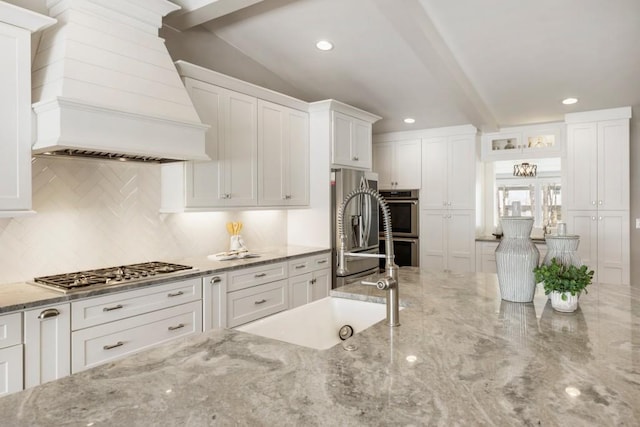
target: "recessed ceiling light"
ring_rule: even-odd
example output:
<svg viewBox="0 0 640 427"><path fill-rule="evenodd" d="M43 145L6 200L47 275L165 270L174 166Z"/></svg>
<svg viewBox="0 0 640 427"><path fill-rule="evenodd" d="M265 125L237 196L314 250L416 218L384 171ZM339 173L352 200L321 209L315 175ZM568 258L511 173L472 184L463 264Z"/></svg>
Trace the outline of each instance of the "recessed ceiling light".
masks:
<svg viewBox="0 0 640 427"><path fill-rule="evenodd" d="M404 121L404 123L411 124L415 123L415 120L416 119L408 117L410 118L406 118L402 121Z"/></svg>
<svg viewBox="0 0 640 427"><path fill-rule="evenodd" d="M561 101L565 105L569 105L574 104L578 102L578 99L576 98L567 98Z"/></svg>
<svg viewBox="0 0 640 427"><path fill-rule="evenodd" d="M326 40L321 40L316 43L316 47L320 50L324 51L328 51L332 49L333 49L333 44L330 42Z"/></svg>

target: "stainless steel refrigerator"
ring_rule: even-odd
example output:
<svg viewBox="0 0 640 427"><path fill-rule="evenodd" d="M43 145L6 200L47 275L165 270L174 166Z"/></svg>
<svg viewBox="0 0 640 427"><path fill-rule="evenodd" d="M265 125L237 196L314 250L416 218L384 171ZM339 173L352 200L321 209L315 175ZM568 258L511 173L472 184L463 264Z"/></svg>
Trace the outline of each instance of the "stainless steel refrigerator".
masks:
<svg viewBox="0 0 640 427"><path fill-rule="evenodd" d="M333 266L333 288L341 286L377 275L379 268L378 258L347 257L346 262L348 272L342 276L337 276L336 272L337 264L337 250L340 240L338 234L337 220L338 210L346 196L354 190L365 187L377 189L377 174L353 169L337 169L332 171L332 230ZM344 213L343 222L344 231L347 238L347 251L374 254L378 254L379 238L378 226L379 216L379 207L377 201L369 195L357 195L347 205Z"/></svg>

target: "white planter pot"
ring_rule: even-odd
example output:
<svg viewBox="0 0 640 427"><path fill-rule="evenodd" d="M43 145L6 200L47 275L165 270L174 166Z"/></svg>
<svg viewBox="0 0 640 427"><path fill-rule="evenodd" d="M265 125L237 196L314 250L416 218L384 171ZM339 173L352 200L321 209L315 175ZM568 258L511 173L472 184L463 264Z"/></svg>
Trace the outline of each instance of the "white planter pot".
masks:
<svg viewBox="0 0 640 427"><path fill-rule="evenodd" d="M578 302L579 294L575 295L571 295L571 293L564 293L566 296L566 300L563 300L562 297L563 293L553 291L550 294L551 298L551 302L553 309L562 312L574 312L578 306Z"/></svg>

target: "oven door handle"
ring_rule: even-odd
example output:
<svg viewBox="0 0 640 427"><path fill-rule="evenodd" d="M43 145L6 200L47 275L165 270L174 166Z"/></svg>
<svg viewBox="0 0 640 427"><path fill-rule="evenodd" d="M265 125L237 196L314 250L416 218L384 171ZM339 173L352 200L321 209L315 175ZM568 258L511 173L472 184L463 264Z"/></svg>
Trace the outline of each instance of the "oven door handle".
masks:
<svg viewBox="0 0 640 427"><path fill-rule="evenodd" d="M418 200L396 200L390 199L392 200L386 199L387 204L409 204L416 205L418 204Z"/></svg>

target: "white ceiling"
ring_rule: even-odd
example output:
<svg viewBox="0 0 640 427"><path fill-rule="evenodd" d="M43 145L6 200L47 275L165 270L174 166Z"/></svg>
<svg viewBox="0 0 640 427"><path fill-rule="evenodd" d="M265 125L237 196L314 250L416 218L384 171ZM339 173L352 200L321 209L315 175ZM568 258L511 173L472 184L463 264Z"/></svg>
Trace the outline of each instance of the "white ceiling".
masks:
<svg viewBox="0 0 640 427"><path fill-rule="evenodd" d="M640 104L640 0L539 0L533 1L485 0L265 0L246 8L182 32L164 31L171 54L199 64L308 101L334 98L382 116L374 128L376 132L437 127L471 123L483 129L514 125L562 120L564 113ZM313 47L320 38L330 39L336 46L331 52L320 52ZM565 107L559 102L568 95L579 98L579 104ZM408 127L401 120L408 116L416 117L416 123Z"/></svg>
<svg viewBox="0 0 640 427"><path fill-rule="evenodd" d="M482 129L492 130L498 127L563 120L563 113L626 106L640 106L640 0L214 0L172 0L186 9L167 16L161 33L174 60L183 59L310 102L331 97L384 117L374 127L374 132L429 128L471 123ZM331 52L320 52L313 47L320 38L330 39L336 46ZM45 0L9 0L42 12ZM559 102L568 95L579 98L579 104L566 107ZM401 122L407 116L416 117L416 123L410 126Z"/></svg>

